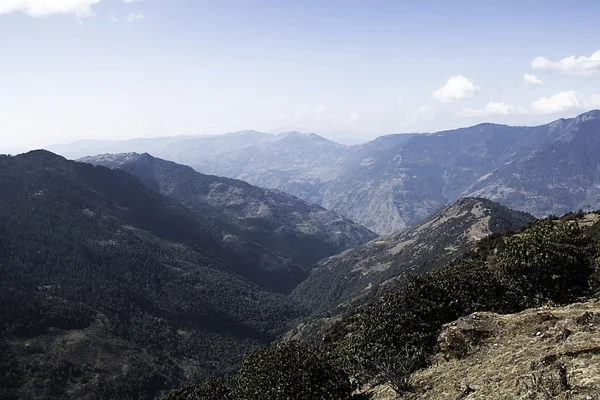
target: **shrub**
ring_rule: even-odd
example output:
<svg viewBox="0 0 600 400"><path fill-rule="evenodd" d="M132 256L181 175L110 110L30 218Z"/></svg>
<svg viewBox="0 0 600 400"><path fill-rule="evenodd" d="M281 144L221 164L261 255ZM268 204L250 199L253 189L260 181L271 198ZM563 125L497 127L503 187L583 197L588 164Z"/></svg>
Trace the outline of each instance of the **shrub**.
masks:
<svg viewBox="0 0 600 400"><path fill-rule="evenodd" d="M276 342L270 346L257 349L247 354L243 360L239 370L234 379L234 386L235 398L247 400L325 399L330 400L345 400L350 398L353 390L349 377L342 369L337 366L327 351L322 347L302 345L294 342Z"/></svg>
<svg viewBox="0 0 600 400"><path fill-rule="evenodd" d="M466 258L453 265L429 274L409 278L399 290L386 294L355 321L354 330L338 343L338 352L343 361L349 368L350 373L358 377L361 382L379 383L393 379L400 383L392 385L400 393L410 389L408 385L410 374L425 364L428 356L434 353L441 326L462 316L482 309L498 311L514 311L515 303L508 301L502 288L494 275L482 260Z"/></svg>
<svg viewBox="0 0 600 400"><path fill-rule="evenodd" d="M577 224L569 222L556 224L549 221L541 221L525 233L507 238L505 249L500 255L498 262L498 273L503 284L514 293L518 294L522 308L539 305L546 301L551 300L557 302L568 302L581 295L585 292L589 278L593 272L592 259L597 250L595 241L589 236L584 234Z"/></svg>
<svg viewBox="0 0 600 400"><path fill-rule="evenodd" d="M230 389L226 383L222 378L210 378L198 385L189 386L185 388L172 391L166 396L160 400L219 400L232 399Z"/></svg>
<svg viewBox="0 0 600 400"><path fill-rule="evenodd" d="M595 295L600 295L600 255L598 255L594 261L593 266L593 271L589 279L589 285L591 293Z"/></svg>

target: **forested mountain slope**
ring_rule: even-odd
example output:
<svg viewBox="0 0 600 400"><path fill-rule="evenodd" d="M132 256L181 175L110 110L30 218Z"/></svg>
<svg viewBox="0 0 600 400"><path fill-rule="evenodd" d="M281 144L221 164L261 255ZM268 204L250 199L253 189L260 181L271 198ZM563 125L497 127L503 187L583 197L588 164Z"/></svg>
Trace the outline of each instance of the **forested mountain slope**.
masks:
<svg viewBox="0 0 600 400"><path fill-rule="evenodd" d="M262 267L259 254L254 257L223 242L219 221L208 215L195 214L173 200L152 190L126 172L69 161L45 151L37 151L15 157L0 156L0 344L2 351L0 366L0 399L64 398L81 399L119 398L151 398L160 390L180 386L198 377L224 372L235 366L243 352L251 346L270 342L274 334L289 321L301 315L297 307L283 296L268 289L272 284L302 271L294 264L281 264L278 269Z"/></svg>
<svg viewBox="0 0 600 400"><path fill-rule="evenodd" d="M328 328L343 316L353 312L374 301L384 293L394 289L410 276L423 274L444 266L477 244L479 240L490 234L521 228L533 222L535 218L528 214L512 210L491 201L479 198L462 198L453 204L439 210L421 223L392 235L382 236L362 246L322 260L314 268L308 278L299 285L292 293L293 298L310 310L312 318L305 319L286 334L286 338L303 341L321 340Z"/></svg>
<svg viewBox="0 0 600 400"><path fill-rule="evenodd" d="M294 297L316 313L321 312L338 313L334 309L340 305L351 309L370 300L387 287L394 284L411 275L422 274L443 266L464 252L478 241L489 234L523 227L536 219L531 215L509 209L491 201L479 198L462 198L453 204L445 207L433 214L423 222L392 235L383 236L355 249L321 260L308 277L293 292Z"/></svg>
<svg viewBox="0 0 600 400"><path fill-rule="evenodd" d="M180 202L198 215L211 215L213 219L218 219L227 239L232 245L243 246L243 242L254 243L277 256L282 257L307 269L320 259L360 245L376 237L373 232L333 212L303 201L288 194L276 190L259 188L242 181L209 175L201 174L186 166L155 158L148 154L117 154L84 158L81 161L120 169L134 175L151 188ZM282 262L275 257L273 262Z"/></svg>

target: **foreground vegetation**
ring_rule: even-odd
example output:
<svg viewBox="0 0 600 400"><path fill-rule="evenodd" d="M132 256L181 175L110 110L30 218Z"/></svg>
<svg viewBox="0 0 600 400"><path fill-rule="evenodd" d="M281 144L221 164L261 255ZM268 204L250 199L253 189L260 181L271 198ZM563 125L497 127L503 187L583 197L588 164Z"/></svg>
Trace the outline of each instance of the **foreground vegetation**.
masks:
<svg viewBox="0 0 600 400"><path fill-rule="evenodd" d="M170 393L166 398L170 400L181 399L348 399L359 396L359 388L385 382L399 394L412 391L414 373L428 365L439 350L438 339L443 325L474 312L512 313L549 303L566 304L596 293L600 288L600 249L598 243L598 222L591 224L597 218L587 218L581 213L539 221L531 227L518 232L492 235L481 241L479 247L447 266L434 272L409 278L400 288L388 293L363 312L345 318L331 329L322 344L316 346L276 342L270 346L254 350L247 355L237 373L225 381L209 381L197 386ZM461 357L465 348L460 343L450 349L456 357Z"/></svg>

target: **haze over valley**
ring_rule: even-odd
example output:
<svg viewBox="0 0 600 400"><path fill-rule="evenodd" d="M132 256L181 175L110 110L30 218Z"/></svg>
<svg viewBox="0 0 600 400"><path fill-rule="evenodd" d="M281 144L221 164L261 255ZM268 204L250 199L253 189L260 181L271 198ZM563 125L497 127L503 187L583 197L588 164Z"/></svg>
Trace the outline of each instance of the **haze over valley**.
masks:
<svg viewBox="0 0 600 400"><path fill-rule="evenodd" d="M450 399L591 400L600 398L600 127L600 2L589 0L572 3L556 0L507 1L271 0L0 0L0 400L385 400Z"/></svg>
<svg viewBox="0 0 600 400"><path fill-rule="evenodd" d="M290 132L275 135L253 131L244 131L217 136L144 139L120 142L78 142L71 145L47 147L69 158L87 160L86 156L110 153L143 152L190 166L200 172L243 180L257 186L281 190L311 203L325 207L361 224L380 234L392 233L419 222L438 209L463 197L471 196L488 198L514 209L528 212L538 217L563 214L572 210L587 209L600 201L600 146L597 133L600 128L600 111L593 110L570 119L559 119L548 124L532 127L516 127L486 123L456 130L425 134L402 134L382 136L362 145L346 146L328 140L319 135Z"/></svg>

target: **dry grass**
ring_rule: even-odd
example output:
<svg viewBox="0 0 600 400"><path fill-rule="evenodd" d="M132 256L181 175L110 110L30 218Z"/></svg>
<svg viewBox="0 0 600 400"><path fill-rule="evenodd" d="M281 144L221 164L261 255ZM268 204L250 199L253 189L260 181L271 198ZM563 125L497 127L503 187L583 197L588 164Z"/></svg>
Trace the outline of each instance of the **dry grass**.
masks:
<svg viewBox="0 0 600 400"><path fill-rule="evenodd" d="M484 339L470 343L467 337L467 353L458 360L447 350L437 355L432 366L413 375L415 391L403 397L397 397L391 389L385 385L373 389L373 400L412 399L448 399L453 400L500 399L547 400L562 399L600 399L600 303L596 300L562 307L546 307L528 310L518 314L502 315L487 313L476 313L445 327L445 333L456 335L473 329L473 320L477 329L486 332Z"/></svg>

